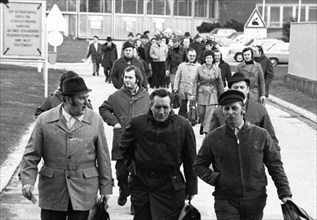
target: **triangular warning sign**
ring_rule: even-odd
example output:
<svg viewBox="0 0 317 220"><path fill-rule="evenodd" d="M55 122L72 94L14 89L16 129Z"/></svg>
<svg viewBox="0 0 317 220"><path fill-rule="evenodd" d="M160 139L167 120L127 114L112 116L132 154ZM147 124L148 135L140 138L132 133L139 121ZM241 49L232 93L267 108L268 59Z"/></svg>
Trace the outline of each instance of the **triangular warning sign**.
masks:
<svg viewBox="0 0 317 220"><path fill-rule="evenodd" d="M248 19L245 25L244 24L244 28L262 28L260 29L265 28L266 30L266 26L262 18L262 17L257 9L255 8Z"/></svg>

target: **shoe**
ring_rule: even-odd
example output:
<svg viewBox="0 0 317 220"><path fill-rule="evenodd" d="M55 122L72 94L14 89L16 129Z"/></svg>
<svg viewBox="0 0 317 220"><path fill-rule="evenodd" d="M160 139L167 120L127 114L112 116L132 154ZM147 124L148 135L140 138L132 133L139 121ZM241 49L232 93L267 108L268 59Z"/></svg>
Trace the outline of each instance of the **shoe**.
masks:
<svg viewBox="0 0 317 220"><path fill-rule="evenodd" d="M99 76L99 72L97 72L97 76Z"/></svg>
<svg viewBox="0 0 317 220"><path fill-rule="evenodd" d="M95 76L95 72L93 72L92 75Z"/></svg>
<svg viewBox="0 0 317 220"><path fill-rule="evenodd" d="M133 205L131 203L130 210L130 214L133 215L135 214L135 211Z"/></svg>
<svg viewBox="0 0 317 220"><path fill-rule="evenodd" d="M123 196L122 192L121 194L121 189L119 195L119 196L117 201L118 205L123 206L125 205L127 201L127 197Z"/></svg>

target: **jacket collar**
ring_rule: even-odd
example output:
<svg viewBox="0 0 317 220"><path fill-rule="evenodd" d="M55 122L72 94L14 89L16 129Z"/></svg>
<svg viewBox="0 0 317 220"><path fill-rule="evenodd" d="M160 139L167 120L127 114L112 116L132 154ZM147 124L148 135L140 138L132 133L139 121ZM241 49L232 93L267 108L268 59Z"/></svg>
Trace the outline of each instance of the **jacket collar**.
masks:
<svg viewBox="0 0 317 220"><path fill-rule="evenodd" d="M49 120L48 118L48 123L51 123L56 122L59 127L64 130L68 132L69 130L64 117L62 114L63 103L61 103L61 104L51 110ZM73 127L72 127L70 131L74 131L84 126L84 123L91 124L92 124L92 112L90 109L86 109L84 116L81 122L75 123Z"/></svg>
<svg viewBox="0 0 317 220"><path fill-rule="evenodd" d="M172 109L167 119L163 122L159 122L155 120L153 116L152 111L150 108L147 114L148 119L151 120L154 125L165 127L172 121L177 117L177 116L173 110Z"/></svg>

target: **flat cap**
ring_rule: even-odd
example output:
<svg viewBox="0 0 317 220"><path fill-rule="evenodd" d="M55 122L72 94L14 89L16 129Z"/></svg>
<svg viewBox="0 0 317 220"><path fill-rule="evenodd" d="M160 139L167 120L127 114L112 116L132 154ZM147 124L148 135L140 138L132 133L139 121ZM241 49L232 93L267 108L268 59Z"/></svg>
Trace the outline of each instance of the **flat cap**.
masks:
<svg viewBox="0 0 317 220"><path fill-rule="evenodd" d="M241 101L242 102L243 102L245 98L244 93L241 93L243 92L237 90L233 90L229 89L221 94L218 100L218 102L220 105L224 105L232 103Z"/></svg>
<svg viewBox="0 0 317 220"><path fill-rule="evenodd" d="M130 47L134 48L134 47L131 43L127 41L128 42L125 42L122 48L122 50L126 50L125 49Z"/></svg>
<svg viewBox="0 0 317 220"><path fill-rule="evenodd" d="M243 74L239 72L235 72L237 73L234 73L228 83L228 87L231 88L232 84L233 84L237 82L245 81L248 87L250 84L250 80L243 75Z"/></svg>

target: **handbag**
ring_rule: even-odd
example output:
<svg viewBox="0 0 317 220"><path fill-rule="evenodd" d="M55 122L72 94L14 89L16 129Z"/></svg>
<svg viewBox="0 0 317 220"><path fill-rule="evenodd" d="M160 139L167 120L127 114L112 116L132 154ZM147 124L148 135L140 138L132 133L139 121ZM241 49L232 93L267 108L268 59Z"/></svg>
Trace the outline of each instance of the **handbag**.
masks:
<svg viewBox="0 0 317 220"><path fill-rule="evenodd" d="M201 220L201 215L198 209L196 209L188 200L188 203L185 203L178 219L179 220Z"/></svg>
<svg viewBox="0 0 317 220"><path fill-rule="evenodd" d="M283 204L281 206L283 214L284 220L313 220L313 218L307 214L307 213L305 210L301 208L292 201L290 199Z"/></svg>
<svg viewBox="0 0 317 220"><path fill-rule="evenodd" d="M179 108L181 105L181 99L178 93L173 93L172 96L172 105L173 109Z"/></svg>
<svg viewBox="0 0 317 220"><path fill-rule="evenodd" d="M89 217L88 215L88 220L110 220L110 218L109 213L105 210L104 206L105 204L105 200L106 200L104 197L103 201L98 201L95 206L94 209L90 210Z"/></svg>
<svg viewBox="0 0 317 220"><path fill-rule="evenodd" d="M187 118L193 127L194 126L198 123L198 112L195 106L191 105L193 106L190 106L190 108L187 114Z"/></svg>

